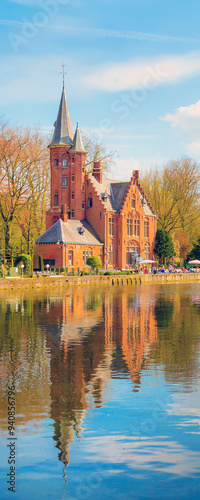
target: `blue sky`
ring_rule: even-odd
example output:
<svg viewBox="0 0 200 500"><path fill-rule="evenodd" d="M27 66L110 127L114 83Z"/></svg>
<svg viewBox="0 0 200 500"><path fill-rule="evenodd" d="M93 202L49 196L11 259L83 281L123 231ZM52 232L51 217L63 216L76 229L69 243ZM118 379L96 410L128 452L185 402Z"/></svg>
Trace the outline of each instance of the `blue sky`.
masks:
<svg viewBox="0 0 200 500"><path fill-rule="evenodd" d="M62 86L61 63L65 62L67 75L65 85L73 129L78 121L81 131L88 133L94 133L108 150L117 150L120 155L112 175L122 180L128 179L133 169L137 168L142 172L154 166L161 167L165 161L188 156L200 161L200 66L199 1L179 0L103 0L94 2L89 0L2 0L0 16L1 42L0 116L19 126L36 126L46 133L51 131L57 114Z"/></svg>

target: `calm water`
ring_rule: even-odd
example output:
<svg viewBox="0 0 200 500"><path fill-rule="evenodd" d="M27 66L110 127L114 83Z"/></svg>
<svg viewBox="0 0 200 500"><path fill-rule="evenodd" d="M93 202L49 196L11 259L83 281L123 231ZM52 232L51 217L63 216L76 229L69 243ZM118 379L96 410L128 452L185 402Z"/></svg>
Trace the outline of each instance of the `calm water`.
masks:
<svg viewBox="0 0 200 500"><path fill-rule="evenodd" d="M143 286L112 290L82 289L34 293L31 297L24 293L0 296L0 384L1 450L0 454L1 476L1 499L11 497L16 500L53 499L148 499L187 499L200 498L200 284L191 285ZM8 386L14 384L16 389L16 493L8 492L7 475L10 471L7 422L8 407L7 398Z"/></svg>

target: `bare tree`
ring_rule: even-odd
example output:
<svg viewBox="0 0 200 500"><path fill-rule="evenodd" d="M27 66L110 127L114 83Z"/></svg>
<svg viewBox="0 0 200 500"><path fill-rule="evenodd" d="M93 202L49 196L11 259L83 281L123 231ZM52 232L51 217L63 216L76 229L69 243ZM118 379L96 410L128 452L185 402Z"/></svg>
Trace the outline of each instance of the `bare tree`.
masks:
<svg viewBox="0 0 200 500"><path fill-rule="evenodd" d="M93 168L93 163L96 161L101 161L102 171L105 173L109 173L111 168L113 165L118 155L117 151L113 151L107 152L105 148L102 144L103 143L99 143L97 138L94 133L90 135L83 135L83 142L87 153L86 157L86 161L85 165L86 169L89 173L92 172Z"/></svg>
<svg viewBox="0 0 200 500"><path fill-rule="evenodd" d="M0 215L2 219L5 238L5 252L10 255L11 247L11 230L16 222L19 224L23 231L24 236L28 237L28 232L25 236L26 228L32 226L33 218L36 226L43 216L45 201L49 186L50 179L48 155L44 141L38 131L22 130L10 127L1 121L0 126Z"/></svg>
<svg viewBox="0 0 200 500"><path fill-rule="evenodd" d="M192 225L196 224L200 219L200 203L199 199L200 189L200 174L198 164L190 159L185 159L169 162L160 172L157 168L144 176L141 182L151 202L158 217L158 226L170 232L179 231L186 232L190 231Z"/></svg>

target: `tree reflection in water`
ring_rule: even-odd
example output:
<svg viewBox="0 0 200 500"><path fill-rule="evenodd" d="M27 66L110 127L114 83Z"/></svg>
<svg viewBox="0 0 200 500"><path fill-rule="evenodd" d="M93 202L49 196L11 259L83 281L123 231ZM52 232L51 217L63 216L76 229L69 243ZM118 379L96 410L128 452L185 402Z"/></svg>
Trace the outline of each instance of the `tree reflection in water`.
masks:
<svg viewBox="0 0 200 500"><path fill-rule="evenodd" d="M70 289L61 293L53 292L41 294L34 294L30 297L23 295L13 298L2 297L0 305L1 323L0 401L2 429L6 429L7 406L6 401L6 390L9 383L10 369L14 370L17 393L17 425L23 425L25 430L28 420L40 421L47 415L54 419L54 439L59 452L59 459L67 466L70 460L70 446L76 437L80 440L82 436L84 421L87 410L104 406L111 396L111 379L116 378L128 378L132 380L132 389L134 393L140 390L142 374L150 369L152 365L163 365L166 379L180 378L187 383L188 373L195 373L197 360L196 353L199 340L198 335L200 324L199 305L192 302L190 296L169 291L165 294L158 287L146 286L142 288L123 287L114 291L109 289L103 290L84 288ZM191 339L187 334L191 319L194 326ZM178 319L181 312L181 324Z"/></svg>

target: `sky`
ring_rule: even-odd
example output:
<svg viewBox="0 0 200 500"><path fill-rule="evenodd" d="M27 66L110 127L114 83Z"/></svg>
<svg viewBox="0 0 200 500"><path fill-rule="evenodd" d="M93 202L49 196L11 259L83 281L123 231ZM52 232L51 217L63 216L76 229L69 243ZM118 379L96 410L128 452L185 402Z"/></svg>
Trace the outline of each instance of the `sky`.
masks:
<svg viewBox="0 0 200 500"><path fill-rule="evenodd" d="M0 56L1 60L0 95L0 117L19 127L38 127L45 134L52 133L58 110L62 87L62 64L66 65L65 87L72 124L74 130L78 121L82 133L95 135L108 151L117 151L118 155L111 177L122 180L128 180L133 170L138 169L143 173L155 167L161 168L168 161L188 157L200 162L200 44L199 21L200 9L199 0L113 0L8 0L1 0L0 25Z"/></svg>

